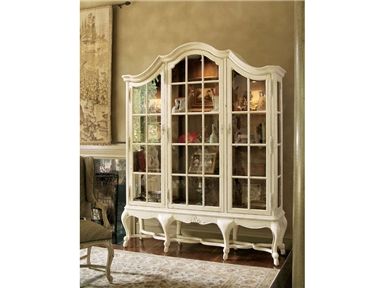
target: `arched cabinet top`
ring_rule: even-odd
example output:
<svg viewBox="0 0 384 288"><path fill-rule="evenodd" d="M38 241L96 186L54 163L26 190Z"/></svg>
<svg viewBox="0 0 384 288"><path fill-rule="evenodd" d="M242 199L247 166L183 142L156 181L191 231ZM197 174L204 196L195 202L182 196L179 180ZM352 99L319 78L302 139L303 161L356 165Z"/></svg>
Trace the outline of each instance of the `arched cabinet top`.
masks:
<svg viewBox="0 0 384 288"><path fill-rule="evenodd" d="M270 65L261 67L255 67L248 64L244 61L237 54L230 50L219 50L205 43L199 42L190 42L179 46L168 54L158 56L148 68L140 74L132 75L128 74L122 76L124 81L137 83L142 82L155 77L162 71L167 63L171 62L175 62L175 60L180 60L186 56L198 54L203 54L206 56L225 60L232 62L232 66L249 72L255 75L263 75L271 73L275 73L282 77L285 75L286 71L279 66Z"/></svg>

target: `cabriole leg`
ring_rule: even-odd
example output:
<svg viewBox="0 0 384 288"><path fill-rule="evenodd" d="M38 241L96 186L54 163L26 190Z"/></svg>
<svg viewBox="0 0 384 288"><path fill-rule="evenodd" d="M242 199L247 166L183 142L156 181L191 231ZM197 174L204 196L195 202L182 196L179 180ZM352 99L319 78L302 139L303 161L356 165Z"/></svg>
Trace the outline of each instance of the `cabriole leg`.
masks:
<svg viewBox="0 0 384 288"><path fill-rule="evenodd" d="M181 234L181 223L180 221L176 221L176 238L180 238L179 237ZM181 242L179 241L177 241L178 245L178 251L180 251L181 246Z"/></svg>
<svg viewBox="0 0 384 288"><path fill-rule="evenodd" d="M179 236L181 235L181 222L180 221L176 221L176 235Z"/></svg>
<svg viewBox="0 0 384 288"><path fill-rule="evenodd" d="M108 252L108 256L106 268L106 275L109 282L110 283L112 283L113 277L111 275L111 265L114 255L114 250L111 242L109 241L107 245Z"/></svg>
<svg viewBox="0 0 384 288"><path fill-rule="evenodd" d="M232 220L225 220L219 219L217 222L217 224L222 233L224 245L223 252L223 260L227 260L228 258L228 254L230 250L229 246L230 240L229 241L230 233L231 231L234 225L235 225Z"/></svg>
<svg viewBox="0 0 384 288"><path fill-rule="evenodd" d="M278 247L279 248L282 255L285 255L286 253L285 248L285 244L283 243L284 237L286 231L287 225L287 221L284 215L280 220L280 230L279 237L277 241Z"/></svg>
<svg viewBox="0 0 384 288"><path fill-rule="evenodd" d="M234 224L233 229L233 241L237 241L238 229L238 225ZM237 250L237 248L233 248L236 250Z"/></svg>
<svg viewBox="0 0 384 288"><path fill-rule="evenodd" d="M138 220L139 224L139 239L141 240L143 239L142 234L142 232L144 228L143 219L139 218Z"/></svg>
<svg viewBox="0 0 384 288"><path fill-rule="evenodd" d="M173 217L170 215L162 214L158 216L158 219L161 225L165 236L164 247L164 253L167 253L169 248L170 243L169 232L169 227L172 222L173 222Z"/></svg>
<svg viewBox="0 0 384 288"><path fill-rule="evenodd" d="M279 221L277 221L272 223L271 224L271 229L273 237L272 246L272 256L274 263L275 267L279 265L279 255L277 250L278 246L278 240L280 236L281 229Z"/></svg>
<svg viewBox="0 0 384 288"><path fill-rule="evenodd" d="M131 217L127 211L128 210L124 210L121 217L122 223L126 233L126 235L124 238L123 247L127 247L128 245L128 241L130 240L131 236L131 221L132 215Z"/></svg>
<svg viewBox="0 0 384 288"><path fill-rule="evenodd" d="M237 241L238 229L238 225L234 224L233 229L233 241Z"/></svg>

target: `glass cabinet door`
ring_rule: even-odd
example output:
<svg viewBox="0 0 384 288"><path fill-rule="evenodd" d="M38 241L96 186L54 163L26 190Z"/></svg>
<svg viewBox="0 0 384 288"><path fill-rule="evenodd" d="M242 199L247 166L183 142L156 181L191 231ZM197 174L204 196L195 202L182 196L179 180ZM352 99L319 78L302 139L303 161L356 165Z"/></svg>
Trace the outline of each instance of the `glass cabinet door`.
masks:
<svg viewBox="0 0 384 288"><path fill-rule="evenodd" d="M161 170L161 161L162 157L161 146L161 127L162 123L161 114L161 77L159 76L146 84L139 87L133 87L132 92L132 126L131 133L133 158L132 161L133 166L132 185L133 190L130 196L131 200L147 202L161 202L162 199L161 194L162 189Z"/></svg>
<svg viewBox="0 0 384 288"><path fill-rule="evenodd" d="M281 92L282 86L280 81L277 81L277 168L277 176L278 180L277 184L278 190L277 188L278 193L277 195L278 197L277 206L280 207L282 206L282 173L282 165L283 161L282 150L282 109L281 110L282 104L282 96L281 98L282 93Z"/></svg>
<svg viewBox="0 0 384 288"><path fill-rule="evenodd" d="M221 140L219 133L219 104L220 100L219 89L219 66L213 61L202 55L190 55L178 62L172 70L171 91L171 166L171 184L172 197L169 199L170 203L176 204L219 207L219 202L220 178L219 163L219 144Z"/></svg>
<svg viewBox="0 0 384 288"><path fill-rule="evenodd" d="M232 200L231 207L236 208L266 210L266 191L267 187L266 168L267 159L266 150L266 130L267 117L266 110L266 80L257 80L245 77L232 70L232 105L230 114L232 123L232 139L230 139L232 154L231 162L232 170L231 176L232 188Z"/></svg>

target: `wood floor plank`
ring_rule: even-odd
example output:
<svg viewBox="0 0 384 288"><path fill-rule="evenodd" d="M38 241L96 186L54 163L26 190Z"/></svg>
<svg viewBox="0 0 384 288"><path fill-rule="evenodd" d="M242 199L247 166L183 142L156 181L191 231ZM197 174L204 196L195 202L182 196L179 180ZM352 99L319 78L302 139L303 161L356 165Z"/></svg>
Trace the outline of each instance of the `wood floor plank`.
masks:
<svg viewBox="0 0 384 288"><path fill-rule="evenodd" d="M225 263L272 268L274 267L272 258L270 253L248 249L236 249L238 250L231 249L227 260L224 262L222 258L223 254L222 247L216 247L199 244L189 244L187 243L179 244L172 242L167 253L164 253L163 241L147 238L141 240L137 238L133 238L128 242L128 246L124 248L122 245L114 245L115 249L137 252L147 253L159 255L164 255L172 257L178 257L190 259L202 260ZM282 267L287 256L280 256L280 264L278 268ZM286 255L290 254L288 250Z"/></svg>

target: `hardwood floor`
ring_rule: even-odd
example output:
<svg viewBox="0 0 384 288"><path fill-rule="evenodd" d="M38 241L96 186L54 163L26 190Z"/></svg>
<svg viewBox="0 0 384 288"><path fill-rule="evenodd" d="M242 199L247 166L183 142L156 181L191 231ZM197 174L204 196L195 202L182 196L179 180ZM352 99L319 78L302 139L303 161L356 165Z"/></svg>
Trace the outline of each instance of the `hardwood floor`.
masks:
<svg viewBox="0 0 384 288"><path fill-rule="evenodd" d="M115 245L115 249L119 249L129 251L147 253L159 255L164 255L174 257L203 260L217 262L223 262L233 264L255 266L273 268L273 259L269 253L258 251L251 249L239 249L237 250L231 249L227 260L224 262L222 258L223 254L223 248L219 247L208 246L200 244L189 244L185 243L179 244L172 242L170 245L168 253L163 253L163 241L147 238L141 240L137 238L132 238L129 242L127 247L125 248L121 245ZM280 264L278 268L282 267L287 256L280 256Z"/></svg>

